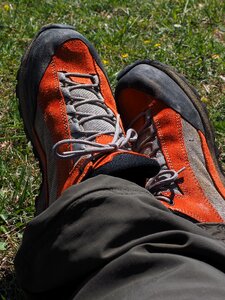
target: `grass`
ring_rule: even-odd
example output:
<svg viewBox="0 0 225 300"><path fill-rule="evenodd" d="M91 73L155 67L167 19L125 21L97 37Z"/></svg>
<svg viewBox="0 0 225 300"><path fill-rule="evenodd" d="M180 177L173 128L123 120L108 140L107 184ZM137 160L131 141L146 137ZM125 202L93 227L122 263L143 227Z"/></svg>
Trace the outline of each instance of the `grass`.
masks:
<svg viewBox="0 0 225 300"><path fill-rule="evenodd" d="M117 72L126 65L138 59L145 58L155 59L175 67L179 72L183 73L198 90L209 111L210 117L215 128L217 141L223 166L225 166L225 148L224 144L225 126L225 26L224 18L225 12L225 2L221 0L157 0L153 1L145 0L140 1L134 0L100 0L96 1L80 0L49 0L43 1L26 0L2 1L0 7L0 80L1 84L0 97L0 173L1 177L0 210L0 299L24 299L16 284L13 269L13 258L19 245L25 225L32 218L34 211L34 199L38 192L40 181L40 176L37 163L33 156L31 146L26 139L17 106L17 102L15 94L16 74L22 54L33 37L42 26L48 23L65 23L73 25L95 45L104 63L113 87L115 86Z"/></svg>

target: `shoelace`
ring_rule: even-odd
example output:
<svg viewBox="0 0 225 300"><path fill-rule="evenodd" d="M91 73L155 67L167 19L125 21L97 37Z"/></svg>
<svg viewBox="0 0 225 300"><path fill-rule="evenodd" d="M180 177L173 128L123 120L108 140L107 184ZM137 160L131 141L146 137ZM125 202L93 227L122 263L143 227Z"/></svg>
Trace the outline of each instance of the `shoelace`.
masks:
<svg viewBox="0 0 225 300"><path fill-rule="evenodd" d="M129 129L124 136L120 127L120 115L115 116L111 110L105 105L104 100L99 91L99 80L97 75L73 73L60 73L59 76L60 82L64 84L67 88L64 97L66 102L68 118L73 124L75 129L74 133L80 136L80 138L66 139L59 141L53 146L53 150L56 156L59 158L65 159L77 157L90 154L103 153L115 151L121 149L128 149L129 145L137 140L137 132L133 129ZM99 120L99 119L111 125L113 130L100 131L94 130L80 130L81 126L84 127L84 124L92 120ZM78 112L77 108L87 104L101 108L106 112L98 114ZM82 89L91 92L94 97L88 99L82 96L73 96L71 92L77 89ZM93 141L99 136L104 134L114 136L111 142L107 144L103 144ZM59 147L66 144L67 145L80 145L81 149L59 152ZM72 77L78 77L89 78L92 83L84 84L76 83L69 78Z"/></svg>
<svg viewBox="0 0 225 300"><path fill-rule="evenodd" d="M165 196L160 194L164 189L168 189L173 190L172 185L174 184L178 177L179 173L183 171L185 168L184 166L183 168L176 172L175 170L163 170L161 169L159 173L153 178L150 178L147 182L145 187L147 189L153 193L158 200L164 201L170 204L173 204L173 200L168 197Z"/></svg>
<svg viewBox="0 0 225 300"><path fill-rule="evenodd" d="M170 190L171 194L173 195L178 191L176 182L180 173L186 168L184 167L177 171L168 168L164 157L161 151L157 136L156 131L152 122L151 115L149 110L141 113L134 119L130 125L130 127L142 117L145 117L145 122L141 129L139 130L138 134L140 143L136 143L135 151L146 154L150 157L158 162L161 167L159 173L155 177L148 179L145 187L159 200L164 201L172 205L173 203L173 199L168 197L161 194L161 192L165 191Z"/></svg>

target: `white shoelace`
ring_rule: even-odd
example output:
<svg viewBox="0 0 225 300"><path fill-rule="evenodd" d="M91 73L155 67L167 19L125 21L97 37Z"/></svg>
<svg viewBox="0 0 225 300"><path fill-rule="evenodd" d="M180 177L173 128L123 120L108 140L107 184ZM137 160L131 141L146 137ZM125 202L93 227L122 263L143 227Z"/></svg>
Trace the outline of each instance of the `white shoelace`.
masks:
<svg viewBox="0 0 225 300"><path fill-rule="evenodd" d="M73 134L78 136L81 138L68 139L64 139L58 142L53 146L53 150L56 156L63 159L73 158L77 158L84 155L100 153L113 152L120 149L128 149L129 145L137 140L137 132L133 129L129 129L124 136L120 127L120 115L115 116L112 111L108 108L104 102L104 100L99 91L99 80L97 75L73 73L59 73L59 81L63 84L64 88L63 92L67 108L68 119L73 129ZM109 130L101 130L94 128L84 130L84 125L93 120L99 120L104 121L105 128ZM108 135L113 137L112 141L107 144L102 144L95 141L95 139L102 135ZM81 77L90 79L92 83L84 84L76 83L69 78L72 77ZM66 151L60 153L59 148L60 146L65 144L79 146L78 149ZM81 112L76 109L88 104L90 108L90 112ZM83 92L84 96L75 96L71 94L76 90ZM88 91L92 98L85 98L85 92ZM102 112L94 114L93 111L98 111L98 110Z"/></svg>
<svg viewBox="0 0 225 300"><path fill-rule="evenodd" d="M186 168L184 167L177 171L168 168L164 157L162 151L161 153L160 147L155 128L154 127L149 110L141 113L134 119L130 125L131 126L138 120L142 117L145 117L145 122L141 129L139 130L138 134L140 142L136 144L136 151L138 152L147 154L151 158L156 160L159 164L161 168L159 172L155 177L148 179L145 187L159 200L164 201L170 204L173 204L173 200L170 198L161 194L161 192L169 190L173 196L178 190L176 182L180 173Z"/></svg>
<svg viewBox="0 0 225 300"><path fill-rule="evenodd" d="M159 193L165 189L170 189L171 191L171 186L174 184L178 177L179 173L180 173L186 168L184 167L178 171L166 169L164 170L161 169L159 173L153 178L150 178L147 182L145 187L154 194L157 199L160 200L167 202L170 204L173 204L173 201L168 197L164 196Z"/></svg>

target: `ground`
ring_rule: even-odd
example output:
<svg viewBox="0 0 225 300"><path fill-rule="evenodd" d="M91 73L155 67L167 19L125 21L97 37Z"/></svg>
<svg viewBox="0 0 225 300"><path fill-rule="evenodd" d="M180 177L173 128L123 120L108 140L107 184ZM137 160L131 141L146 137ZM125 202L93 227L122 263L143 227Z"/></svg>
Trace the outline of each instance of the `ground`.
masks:
<svg viewBox="0 0 225 300"><path fill-rule="evenodd" d="M120 69L138 59L148 58L155 59L172 66L185 75L197 89L201 96L202 101L207 105L210 117L215 129L216 137L221 161L225 167L225 20L225 2L221 0L139 0L91 0L48 0L44 1L26 0L0 2L0 80L1 84L0 95L0 230L0 299L24 299L16 283L13 271L13 258L21 240L23 230L26 223L32 218L34 211L34 199L38 192L40 181L40 176L38 165L33 156L31 145L27 142L18 110L18 105L15 93L16 75L22 54L37 31L44 25L50 23L63 23L71 24L95 45L103 61L113 87L115 87L117 74Z"/></svg>

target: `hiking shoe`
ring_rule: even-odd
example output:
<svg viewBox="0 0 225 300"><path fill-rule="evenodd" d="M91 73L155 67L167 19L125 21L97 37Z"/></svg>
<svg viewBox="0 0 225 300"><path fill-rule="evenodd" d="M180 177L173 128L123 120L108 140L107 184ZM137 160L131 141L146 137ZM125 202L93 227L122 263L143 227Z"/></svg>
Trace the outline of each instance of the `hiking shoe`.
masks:
<svg viewBox="0 0 225 300"><path fill-rule="evenodd" d="M139 135L138 139L133 146L133 150L143 153L159 162L161 170L155 177L147 180L146 188L154 194L161 202L175 213L193 221L202 222L225 222L225 183L224 176L218 162L214 141L214 136L209 121L206 110L200 101L196 91L187 82L184 78L168 66L155 61L145 60L135 63L125 68L118 76L118 84L115 91L117 106L125 129L131 127L135 129Z"/></svg>
<svg viewBox="0 0 225 300"><path fill-rule="evenodd" d="M36 155L40 162L40 166L43 176L43 181L40 194L36 201L36 208L37 214L46 208L60 196L62 192L73 184L78 183L86 178L100 174L108 174L138 181L129 174L132 168L142 169L147 162L153 175L159 170L158 164L143 155L130 151L130 142L136 141L137 135L134 130L128 130L125 135L105 72L96 51L87 39L77 32L71 26L54 24L42 28L29 47L23 58L18 74L17 95L19 99L20 110L28 137L31 141Z"/></svg>

